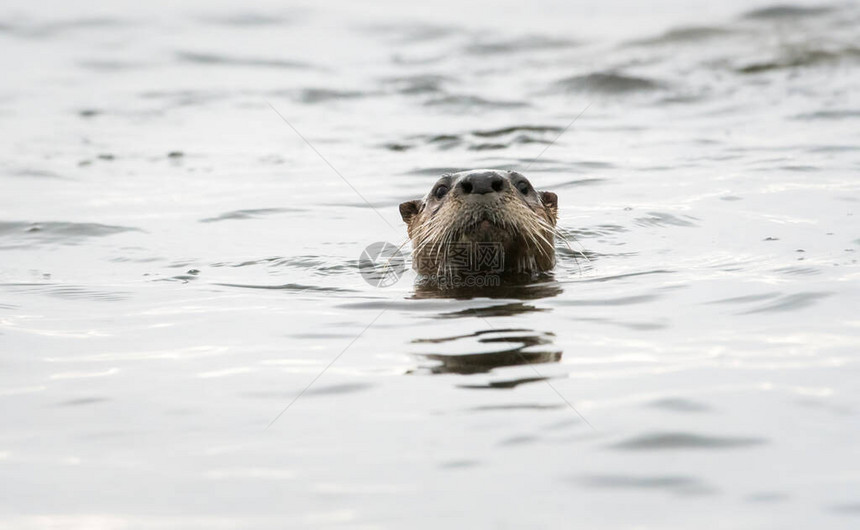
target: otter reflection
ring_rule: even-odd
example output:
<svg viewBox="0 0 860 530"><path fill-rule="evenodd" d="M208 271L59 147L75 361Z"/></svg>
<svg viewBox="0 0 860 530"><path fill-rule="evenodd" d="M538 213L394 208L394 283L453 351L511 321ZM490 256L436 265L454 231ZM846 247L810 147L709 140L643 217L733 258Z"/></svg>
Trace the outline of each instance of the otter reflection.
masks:
<svg viewBox="0 0 860 530"><path fill-rule="evenodd" d="M536 279L511 276L504 277L500 285L490 288L475 287L441 288L435 283L415 283L412 299L421 299L446 298L461 300L467 300L477 298L527 300L535 300L557 296L563 292L562 286L551 275L545 275Z"/></svg>
<svg viewBox="0 0 860 530"><path fill-rule="evenodd" d="M550 346L553 342L554 334L547 332L537 332L527 329L499 329L497 330L484 330L469 334L435 339L417 339L411 342L415 344L432 344L436 345L471 339L482 345L499 345L505 349L478 353L450 354L436 352L419 354L421 358L432 361L434 364L418 369L434 374L471 374L486 373L496 368L510 366L542 363L559 362L563 352ZM511 384L495 383L493 388L512 388L517 385L511 382ZM540 377L521 382L545 379Z"/></svg>

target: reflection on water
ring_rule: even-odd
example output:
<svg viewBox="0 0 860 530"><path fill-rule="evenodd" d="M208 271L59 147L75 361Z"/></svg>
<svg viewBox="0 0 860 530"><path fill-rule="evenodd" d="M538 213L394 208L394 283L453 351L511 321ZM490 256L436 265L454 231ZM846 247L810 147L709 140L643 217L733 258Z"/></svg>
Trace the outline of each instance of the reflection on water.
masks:
<svg viewBox="0 0 860 530"><path fill-rule="evenodd" d="M430 353L420 354L423 359L437 362L428 369L435 374L447 373L470 374L488 372L496 368L528 364L559 362L563 352L544 347L552 344L553 333L538 334L526 329L494 329L475 332L469 335L427 339L414 339L413 344L433 344L435 348L441 348L447 343L455 341L472 341L477 343L476 347L485 350L493 346L494 350L477 353L460 353L456 354ZM519 379L517 383L494 383L492 388L512 388L520 383L544 379L543 378Z"/></svg>
<svg viewBox="0 0 860 530"><path fill-rule="evenodd" d="M860 6L855 3L690 2L448 3L285 7L274 1L248 7L226 0L169 6L97 0L84 13L57 2L0 6L1 138L8 150L0 165L0 478L0 528L436 528L447 525L494 528L688 528L857 527L860 482L853 471L860 405L856 375L860 169ZM543 278L508 279L499 288L442 290L416 281L411 270L385 289L368 284L359 273L362 253L372 242L406 243L397 204L422 195L442 173L482 167L515 169L560 198L558 266Z"/></svg>
<svg viewBox="0 0 860 530"><path fill-rule="evenodd" d="M501 284L490 289L471 287L441 288L419 282L415 285L412 295L412 299L445 299L468 300L474 299L535 300L557 296L563 292L561 285L553 279L551 275L546 275L543 279L536 281L532 279L503 278ZM506 304L496 304L486 307L448 313L439 313L441 318L454 318L465 316L506 316L537 309L520 302L513 302Z"/></svg>

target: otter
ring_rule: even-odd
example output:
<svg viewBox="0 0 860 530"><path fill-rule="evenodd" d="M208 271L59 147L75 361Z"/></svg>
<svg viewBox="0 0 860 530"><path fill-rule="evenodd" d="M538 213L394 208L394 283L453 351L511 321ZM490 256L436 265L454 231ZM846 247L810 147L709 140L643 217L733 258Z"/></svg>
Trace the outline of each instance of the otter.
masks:
<svg viewBox="0 0 860 530"><path fill-rule="evenodd" d="M536 191L527 178L516 171L478 169L442 175L425 198L401 203L399 209L413 247L412 265L420 277L448 281L455 277L494 274L503 275L537 275L551 270L555 265L554 238L558 212L556 194L548 191Z"/></svg>

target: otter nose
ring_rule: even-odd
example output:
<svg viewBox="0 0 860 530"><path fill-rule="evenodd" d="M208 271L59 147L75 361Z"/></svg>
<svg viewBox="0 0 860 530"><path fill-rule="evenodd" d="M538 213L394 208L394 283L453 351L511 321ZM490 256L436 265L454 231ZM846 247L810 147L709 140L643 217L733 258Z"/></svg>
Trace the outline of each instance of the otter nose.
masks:
<svg viewBox="0 0 860 530"><path fill-rule="evenodd" d="M478 173L465 176L459 181L459 187L464 194L485 194L489 193L500 192L504 189L505 179L499 175L492 173Z"/></svg>

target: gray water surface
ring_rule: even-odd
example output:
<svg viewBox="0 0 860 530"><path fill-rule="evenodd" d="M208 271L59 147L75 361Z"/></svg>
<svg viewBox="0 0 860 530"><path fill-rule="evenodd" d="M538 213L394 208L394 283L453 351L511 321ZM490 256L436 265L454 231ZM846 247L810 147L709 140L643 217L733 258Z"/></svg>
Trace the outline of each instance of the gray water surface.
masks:
<svg viewBox="0 0 860 530"><path fill-rule="evenodd" d="M857 3L776 5L764 2L603 1L595 5L555 2L402 5L191 3L176 5L25 3L0 7L0 142L0 524L3 529L296 528L856 528L860 519L860 282L860 7ZM421 290L410 271L391 287L371 287L357 271L361 251L376 241L405 242L397 204L424 195L442 172L477 167L516 169L560 198L560 228L571 244L558 243L554 276L532 284L458 293Z"/></svg>

